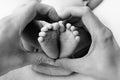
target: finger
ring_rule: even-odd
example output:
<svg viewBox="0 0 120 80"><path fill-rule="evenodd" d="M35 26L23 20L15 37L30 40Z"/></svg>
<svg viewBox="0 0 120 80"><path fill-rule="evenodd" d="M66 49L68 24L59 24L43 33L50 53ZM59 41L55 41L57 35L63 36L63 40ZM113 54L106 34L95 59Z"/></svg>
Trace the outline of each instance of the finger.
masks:
<svg viewBox="0 0 120 80"><path fill-rule="evenodd" d="M13 19L14 21L12 22L17 23L15 24L20 26L16 27L19 29L20 27L21 32L24 28L24 27L34 19L37 17L47 17L52 20L55 21L59 20L59 18L54 8L50 6L42 4L36 0L31 0L33 1L29 1L28 3L21 6L15 10L11 16L15 19Z"/></svg>
<svg viewBox="0 0 120 80"><path fill-rule="evenodd" d="M92 36L92 40L94 40L95 39L99 41L112 40L113 36L113 35L111 31L112 30L110 30L103 24L101 22L94 14L94 13L89 10L87 13L82 16L82 20L86 28L87 28L91 35Z"/></svg>
<svg viewBox="0 0 120 80"><path fill-rule="evenodd" d="M39 80L51 80L49 79L54 80L96 80L91 77L84 75L78 75L80 74L75 75L65 76L59 76L61 77L57 76L49 76L42 74L37 73L32 70L32 66L30 65L23 67L9 72L6 74L0 77L1 80L7 80L5 79L12 80L16 79L29 80L34 80L32 79Z"/></svg>
<svg viewBox="0 0 120 80"><path fill-rule="evenodd" d="M39 64L43 63L54 64L54 63L53 59L52 59L48 57L42 52L40 53L41 52L37 53L33 53L29 52L31 53L25 53L27 54L25 59L27 63L32 64L38 65Z"/></svg>
<svg viewBox="0 0 120 80"><path fill-rule="evenodd" d="M72 17L82 17L88 10L89 12L89 8L85 6L82 6L78 7L71 7L65 8L63 12L62 11L60 15L59 13L60 18L62 19L66 19Z"/></svg>
<svg viewBox="0 0 120 80"><path fill-rule="evenodd" d="M37 15L39 15L36 17L41 17L42 14L44 17L48 17L50 20L57 21L60 19L55 9L51 6L44 4L40 3L37 7L37 13L38 11Z"/></svg>
<svg viewBox="0 0 120 80"><path fill-rule="evenodd" d="M21 5L21 6L14 11L13 10L13 14L11 16L14 18L12 19L15 24L20 26L17 26L19 30L20 27L22 30L23 30L26 25L30 22L31 22L31 19L32 21L35 16L36 12L35 9L36 11L35 7L37 4L36 0L31 0L33 1L30 1L26 4Z"/></svg>
<svg viewBox="0 0 120 80"><path fill-rule="evenodd" d="M88 4L88 6L92 9L96 8L103 0L90 0Z"/></svg>

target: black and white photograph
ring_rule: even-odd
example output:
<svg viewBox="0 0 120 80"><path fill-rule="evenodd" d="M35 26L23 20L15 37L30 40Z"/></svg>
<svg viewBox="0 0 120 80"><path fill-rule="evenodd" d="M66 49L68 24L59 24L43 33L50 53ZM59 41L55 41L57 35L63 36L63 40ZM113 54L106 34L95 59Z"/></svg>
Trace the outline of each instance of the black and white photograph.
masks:
<svg viewBox="0 0 120 80"><path fill-rule="evenodd" d="M120 19L120 0L0 0L0 80L120 80Z"/></svg>

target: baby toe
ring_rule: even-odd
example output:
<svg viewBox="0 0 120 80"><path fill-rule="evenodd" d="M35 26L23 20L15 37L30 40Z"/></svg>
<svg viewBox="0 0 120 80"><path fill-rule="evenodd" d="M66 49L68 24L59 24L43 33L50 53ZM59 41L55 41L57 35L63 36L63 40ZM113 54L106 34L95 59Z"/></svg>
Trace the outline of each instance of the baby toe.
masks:
<svg viewBox="0 0 120 80"><path fill-rule="evenodd" d="M77 31L73 31L73 35L76 36L80 33Z"/></svg>
<svg viewBox="0 0 120 80"><path fill-rule="evenodd" d="M78 43L80 40L80 36L76 36L75 38Z"/></svg>
<svg viewBox="0 0 120 80"><path fill-rule="evenodd" d="M71 24L69 23L66 24L67 29L70 29L71 28Z"/></svg>
<svg viewBox="0 0 120 80"><path fill-rule="evenodd" d="M40 31L39 36L43 37L47 35L46 34L45 32L41 32Z"/></svg>
<svg viewBox="0 0 120 80"><path fill-rule="evenodd" d="M47 29L52 29L54 27L50 24L46 26L49 28Z"/></svg>
<svg viewBox="0 0 120 80"><path fill-rule="evenodd" d="M70 30L71 28L71 31L74 31L76 29L75 26L71 26Z"/></svg>
<svg viewBox="0 0 120 80"><path fill-rule="evenodd" d="M59 25L58 23L53 23L53 30L58 30L60 26Z"/></svg>
<svg viewBox="0 0 120 80"><path fill-rule="evenodd" d="M43 37L39 37L38 40L39 42L43 42L44 40L44 38Z"/></svg>
<svg viewBox="0 0 120 80"><path fill-rule="evenodd" d="M42 32L47 31L48 31L48 27L43 27L41 30Z"/></svg>
<svg viewBox="0 0 120 80"><path fill-rule="evenodd" d="M62 21L57 22L59 23L60 28L60 32L64 32L65 30L65 26L64 26Z"/></svg>

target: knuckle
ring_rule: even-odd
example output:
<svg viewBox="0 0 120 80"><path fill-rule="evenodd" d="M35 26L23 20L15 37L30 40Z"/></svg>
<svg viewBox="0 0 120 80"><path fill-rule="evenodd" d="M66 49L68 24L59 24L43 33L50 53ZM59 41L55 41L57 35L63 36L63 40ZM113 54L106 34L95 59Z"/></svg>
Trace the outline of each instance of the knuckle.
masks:
<svg viewBox="0 0 120 80"><path fill-rule="evenodd" d="M110 29L106 28L104 34L105 32L104 36L105 34L105 38L112 38L113 36L112 31Z"/></svg>
<svg viewBox="0 0 120 80"><path fill-rule="evenodd" d="M84 8L84 13L89 13L90 12L90 8L86 6Z"/></svg>
<svg viewBox="0 0 120 80"><path fill-rule="evenodd" d="M112 40L113 36L113 35L112 31L108 28L105 27L101 33L102 33L101 36L103 41L105 41L105 42L109 40Z"/></svg>

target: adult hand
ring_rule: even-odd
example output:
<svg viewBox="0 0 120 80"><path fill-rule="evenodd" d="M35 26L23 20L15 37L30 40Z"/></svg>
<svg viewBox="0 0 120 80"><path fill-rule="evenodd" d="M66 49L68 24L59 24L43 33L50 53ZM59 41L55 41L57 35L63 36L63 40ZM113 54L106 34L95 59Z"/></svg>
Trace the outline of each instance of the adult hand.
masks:
<svg viewBox="0 0 120 80"><path fill-rule="evenodd" d="M75 52L76 53L71 56L72 57L76 58L81 57L85 55L86 55L86 54L88 51L91 44L91 39L90 35L87 30L83 29L80 28L83 28L84 24L83 23L81 19L80 21L81 17L73 16L72 16L66 20L65 19L65 23L70 23L78 28L79 31L80 29L81 34L80 32L81 40L75 51ZM98 6L103 0L89 0L89 3L86 5L92 10ZM84 31L81 31L82 30Z"/></svg>
<svg viewBox="0 0 120 80"><path fill-rule="evenodd" d="M36 13L39 13L41 15L47 14L48 13L49 15L49 11L51 11L52 10L54 14L54 9L50 7L47 7L41 4L40 6L39 4L39 7L37 7L37 9L33 6L37 5L38 6L38 4L35 2L37 1L33 2L35 1L31 2L31 5L30 2L27 4L21 7L20 10L18 9L15 14L11 16L6 18L3 20L1 20L1 25L5 26L3 27L2 27L4 32L8 31L7 32L7 36L9 31L11 34L12 32L12 37L10 36L6 39L6 35L5 38L0 38L5 40L4 42L4 45L8 46L2 49L4 50L0 50L0 51L5 53L7 55L10 53L12 53L7 57L7 61L5 61L8 63L10 62L7 62L8 61L11 61L11 63L10 64L14 62L12 61L17 61L15 59L19 57L20 57L18 60L20 60L21 62L21 56L23 60L21 63L23 62L26 63L24 56L26 57L26 60L29 59L27 60L31 59L30 62L32 59L33 63L36 62L37 62L36 60L38 59L45 60L44 62L48 62L48 64L50 60L51 62L51 59L49 59L39 54L37 55L39 56L32 54L32 55L28 57L23 53L26 51L23 51L17 42L18 41L19 43L19 34L20 36L19 31L20 29L18 28L24 29L25 26L28 23L34 18ZM31 66L27 66L10 72L8 74L1 76L2 80L11 79L9 80L14 79L21 79L22 77L22 80L29 80L33 79L33 78L37 80L38 78L38 80L42 79L43 80L43 79L48 80L51 78L53 80L75 80L84 79L88 78L86 79L91 79L91 76L90 78L83 75L79 75L64 77L52 77L43 75L36 73L35 72L31 70ZM16 64L20 64L18 62L16 63L14 63L12 67ZM15 56L11 57L10 55L12 54L17 56ZM51 18L54 20L55 19L57 20L56 16L55 18ZM3 41L2 39L0 43L3 44ZM45 13L41 14L38 12L43 12ZM13 47L12 48L9 46L12 44ZM16 37L17 37L16 41L14 37L14 36ZM22 54L17 54L17 52L20 53ZM11 60L8 58L9 57L13 60ZM2 58L2 62L3 60L5 58ZM7 40L9 38L9 42ZM8 43L11 42L12 42L10 45L10 43ZM15 53L13 52L18 51ZM40 7L41 5L43 7ZM4 33L0 34L2 35ZM7 23L9 22L10 24ZM8 27L10 26L11 28ZM3 37L4 37L4 36L0 36ZM16 21L17 19L17 23ZM23 24L24 26L22 26ZM14 33L15 33L14 35L13 34ZM15 34L17 33L17 35ZM27 51L26 53L28 53ZM23 65L22 63L21 65ZM19 67L21 67L20 65ZM24 9L21 9L22 8ZM27 14L29 15L26 15ZM27 20L27 23L26 22ZM13 45L14 44L16 45ZM32 56L33 55L35 56ZM30 58L31 57L33 58ZM38 61L39 62L39 60Z"/></svg>
<svg viewBox="0 0 120 80"><path fill-rule="evenodd" d="M82 58L72 59L70 59L66 58L57 60L56 63L57 65L69 70L70 70L77 73L73 76L78 76L84 75L84 77L78 79L87 80L91 80L91 79L92 78L92 80L118 80L119 79L120 63L119 61L120 57L120 49L114 38L112 33L105 25L100 22L98 18L94 15L88 7L71 7L67 9L61 14L61 18L64 19L71 17L69 16L77 17L81 18L84 24L91 35L92 39L92 43L89 50L87 55ZM87 77L92 77L90 78Z"/></svg>
<svg viewBox="0 0 120 80"><path fill-rule="evenodd" d="M49 17L51 20L56 21L60 18L58 16L57 14L54 9L54 8L51 7L40 3L38 0L28 0L30 1L15 10L13 13L0 21L0 75L5 73L12 69L24 66L24 65L38 63L42 61L48 61L52 60L48 58L42 53L44 52L35 53L29 52L23 49L25 48L22 47L21 38L21 33L24 28L33 20L40 18L40 19L45 16L45 17Z"/></svg>
<svg viewBox="0 0 120 80"><path fill-rule="evenodd" d="M92 80L92 78L88 77L85 76L85 79L84 76L85 75L81 75L69 76L61 76L63 77L58 76L54 77L56 76L49 76L42 74L36 72L31 69L31 68L33 66L29 65L24 67L11 71L8 73L0 77L0 80L34 80L32 79L39 80L85 80L83 79L88 80L88 79Z"/></svg>

